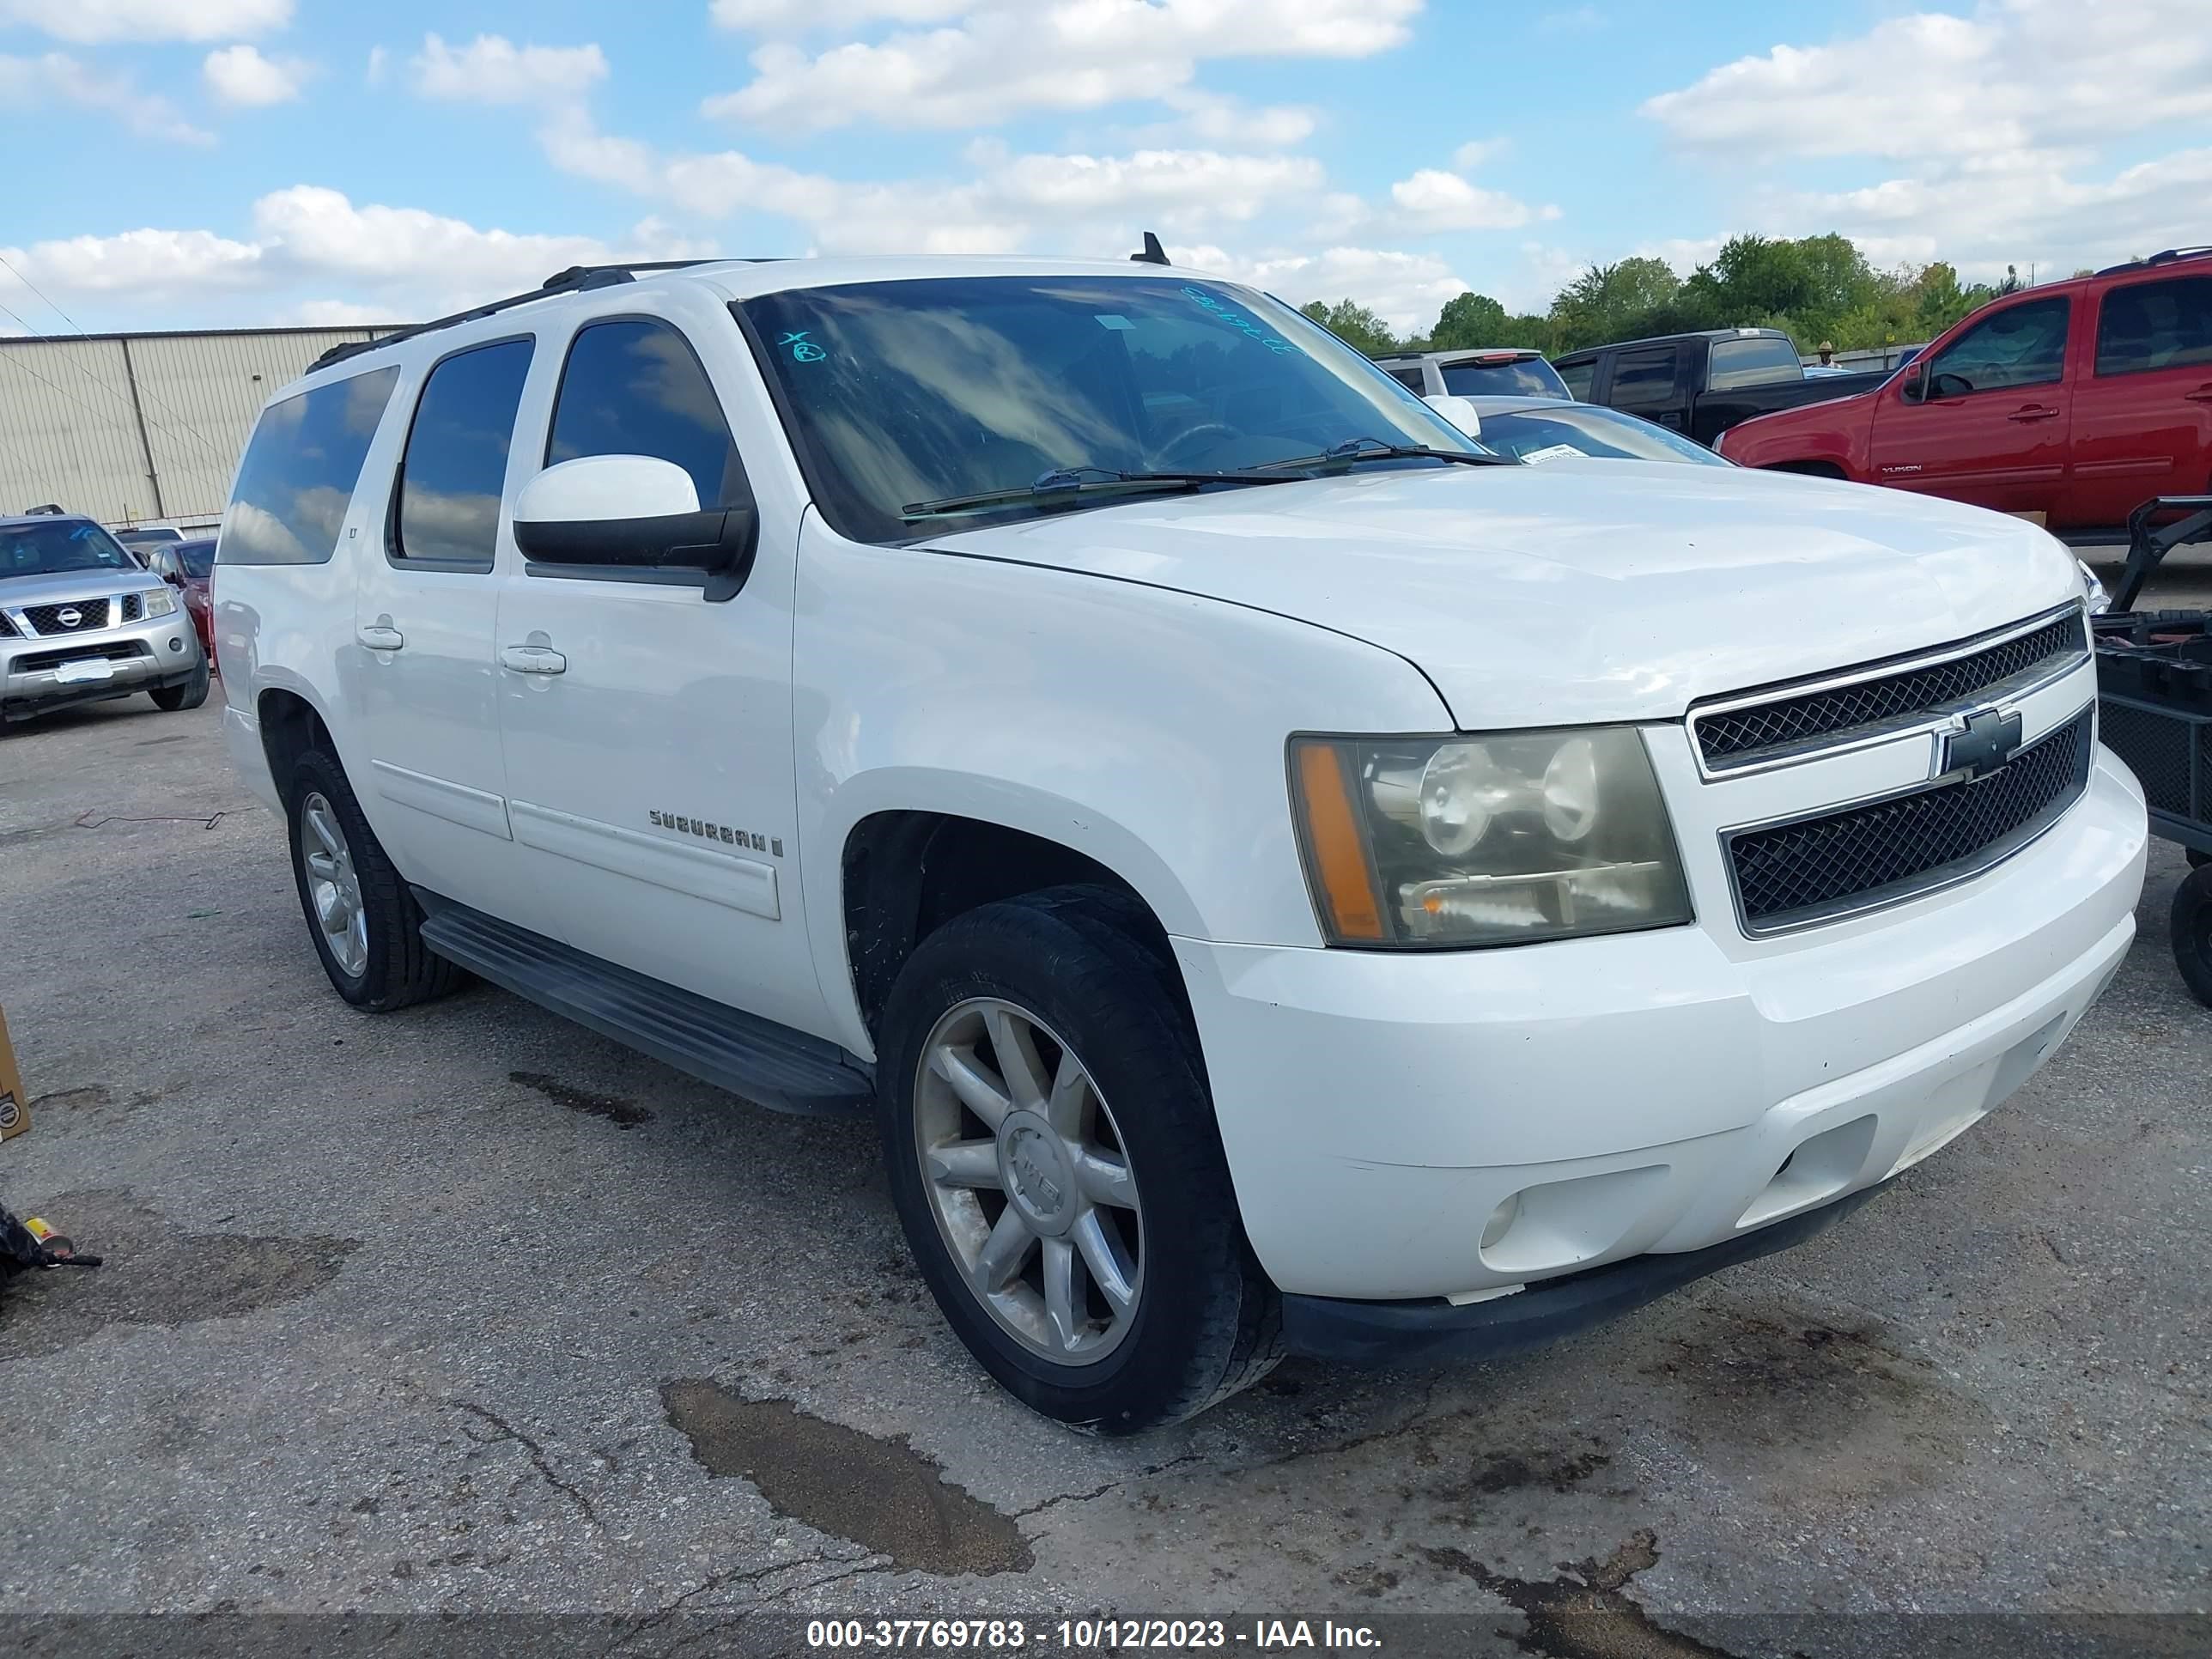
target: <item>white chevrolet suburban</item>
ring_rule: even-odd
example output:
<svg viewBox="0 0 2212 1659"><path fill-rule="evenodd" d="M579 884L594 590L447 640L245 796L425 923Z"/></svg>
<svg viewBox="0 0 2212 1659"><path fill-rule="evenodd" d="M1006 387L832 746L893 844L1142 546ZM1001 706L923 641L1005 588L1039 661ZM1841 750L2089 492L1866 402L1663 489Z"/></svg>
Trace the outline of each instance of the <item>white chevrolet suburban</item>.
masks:
<svg viewBox="0 0 2212 1659"><path fill-rule="evenodd" d="M1024 1401L1064 1420L1128 1431L1201 1410L1291 1351L1354 1360L1496 1353L1572 1330L1813 1233L1993 1109L2051 1055L2123 959L2145 865L2143 797L2096 740L2094 669L2074 557L2023 521L1899 493L1711 467L1527 467L1484 450L1388 374L1267 295L1158 266L933 258L579 269L514 299L326 356L262 415L221 532L215 602L230 748L261 796L285 817L308 933L338 994L365 1010L396 1010L477 975L757 1103L803 1112L874 1108L901 1221L945 1315L980 1362Z"/></svg>

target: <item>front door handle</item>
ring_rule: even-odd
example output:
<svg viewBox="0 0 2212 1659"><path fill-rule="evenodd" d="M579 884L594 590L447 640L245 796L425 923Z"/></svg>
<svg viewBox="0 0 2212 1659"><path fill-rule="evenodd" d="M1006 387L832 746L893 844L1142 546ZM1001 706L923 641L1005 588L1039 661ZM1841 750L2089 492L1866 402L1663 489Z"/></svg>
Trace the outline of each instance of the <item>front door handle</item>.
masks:
<svg viewBox="0 0 2212 1659"><path fill-rule="evenodd" d="M2212 403L2212 384L2207 384L2184 394L2185 399L2203 403Z"/></svg>
<svg viewBox="0 0 2212 1659"><path fill-rule="evenodd" d="M405 641L404 635L398 629L390 625L388 617L376 624L362 626L357 630L357 639L363 647L374 651L397 651L404 647Z"/></svg>
<svg viewBox="0 0 2212 1659"><path fill-rule="evenodd" d="M565 656L546 646L526 644L506 646L501 651L501 661L507 669L519 673L542 675L557 675L565 672L566 665Z"/></svg>
<svg viewBox="0 0 2212 1659"><path fill-rule="evenodd" d="M2045 406L2027 405L2015 411L2006 418L2015 422L2031 422L2054 418L2061 412L2057 409Z"/></svg>

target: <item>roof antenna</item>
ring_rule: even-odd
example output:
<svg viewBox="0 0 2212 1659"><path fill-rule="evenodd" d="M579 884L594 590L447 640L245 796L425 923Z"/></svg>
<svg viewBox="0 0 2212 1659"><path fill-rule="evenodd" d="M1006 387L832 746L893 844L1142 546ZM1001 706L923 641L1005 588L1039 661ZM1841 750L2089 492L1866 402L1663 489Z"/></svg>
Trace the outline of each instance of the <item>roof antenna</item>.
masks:
<svg viewBox="0 0 2212 1659"><path fill-rule="evenodd" d="M1149 230L1144 233L1144 243L1142 251L1130 256L1131 261L1167 266L1170 263L1156 234Z"/></svg>

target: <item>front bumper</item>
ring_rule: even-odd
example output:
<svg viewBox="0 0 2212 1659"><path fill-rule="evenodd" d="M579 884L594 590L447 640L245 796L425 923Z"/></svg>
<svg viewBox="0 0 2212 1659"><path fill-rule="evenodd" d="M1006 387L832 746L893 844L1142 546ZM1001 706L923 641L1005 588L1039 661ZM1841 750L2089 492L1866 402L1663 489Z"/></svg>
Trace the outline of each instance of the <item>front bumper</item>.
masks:
<svg viewBox="0 0 2212 1659"><path fill-rule="evenodd" d="M207 659L191 616L182 609L154 620L69 635L0 638L0 715L10 720L26 719L70 705L114 698L190 683ZM105 665L105 678L85 679L69 677L70 665L92 661Z"/></svg>
<svg viewBox="0 0 2212 1659"><path fill-rule="evenodd" d="M1878 915L1774 940L1747 941L1728 919L1638 934L1431 956L1176 941L1243 1221L1261 1264L1286 1294L1375 1301L1455 1298L1462 1304L1632 1257L1702 1252L1875 1186L1935 1151L2003 1100L2053 1053L2118 966L2131 939L2147 848L2143 797L2125 769L2100 750L2088 792L2048 834L1981 878Z"/></svg>

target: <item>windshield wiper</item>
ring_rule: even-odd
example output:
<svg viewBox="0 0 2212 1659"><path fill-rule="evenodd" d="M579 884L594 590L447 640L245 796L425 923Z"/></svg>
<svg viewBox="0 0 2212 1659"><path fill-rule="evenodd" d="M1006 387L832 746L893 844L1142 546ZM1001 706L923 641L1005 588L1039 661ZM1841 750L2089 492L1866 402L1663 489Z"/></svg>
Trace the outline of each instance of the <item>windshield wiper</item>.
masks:
<svg viewBox="0 0 2212 1659"><path fill-rule="evenodd" d="M901 511L906 521L1005 506L1103 492L1151 489L1191 490L1218 484L1271 484L1293 481L1281 473L1257 471L1131 471L1092 466L1060 468L1042 474L1030 484L908 504Z"/></svg>
<svg viewBox="0 0 2212 1659"><path fill-rule="evenodd" d="M1522 464L1510 457L1491 453L1390 443L1367 435L1342 442L1321 453L1261 464L1266 471L1347 466L1373 461L1407 459L1428 459L1465 465L1516 466Z"/></svg>

